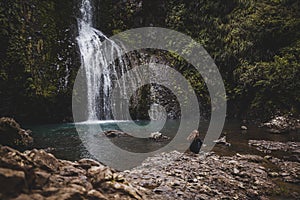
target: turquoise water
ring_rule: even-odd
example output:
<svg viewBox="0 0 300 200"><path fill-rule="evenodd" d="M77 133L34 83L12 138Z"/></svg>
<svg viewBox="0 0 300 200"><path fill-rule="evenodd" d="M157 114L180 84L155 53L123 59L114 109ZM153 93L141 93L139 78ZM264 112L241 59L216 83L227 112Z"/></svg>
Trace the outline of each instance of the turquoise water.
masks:
<svg viewBox="0 0 300 200"><path fill-rule="evenodd" d="M42 125L25 127L32 130L32 134L34 138L34 148L43 149L52 148L48 150L60 159L77 160L83 158L96 158L92 155L91 155L82 142L76 129L74 124L69 123L65 124ZM240 123L237 121L227 121L223 130L223 134L226 134L228 142L229 142L233 145L230 147L219 145L215 146L214 151L223 155L232 155L236 153L247 153L265 155L248 145L248 140L269 140L286 142L289 141L300 141L299 133L294 133L279 135L274 135L266 133L255 125L247 127L250 129L246 132L240 131ZM121 148L133 152L142 153L154 151L163 147L169 143L169 141L158 142L154 142L146 138L137 139L129 137L111 138L112 142ZM160 132L172 138L174 137L178 130L179 124L180 122L176 120L168 120ZM108 122L97 123L85 125L87 124L78 125L84 128L88 127L100 126L102 130L118 130L119 128L117 124L112 121ZM125 122L117 122L122 124L122 127L125 127L130 130L130 126L136 128L137 124L142 131L144 126L148 124L148 121ZM93 134L95 138L94 142L101 147L105 148L107 145L102 142L101 134L97 132ZM293 157L293 155L287 152L272 152L276 157L285 158ZM98 155L98 160L104 159L111 156L112 152L108 149L105 149L103 155ZM208 122L200 122L199 127L200 133L206 133ZM180 143L176 143L174 148L184 151L183 147L186 147ZM154 123L153 131L147 130L153 132L158 131ZM204 134L200 136L204 138Z"/></svg>
<svg viewBox="0 0 300 200"><path fill-rule="evenodd" d="M77 160L83 158L94 158L89 152L83 144L76 129L75 124L71 123L65 124L59 124L47 125L31 126L27 127L32 131L32 135L34 139L34 148L43 149L51 148L51 153L52 153L59 158L63 159L72 160ZM119 146L124 149L134 152L145 152L154 151L168 144L168 141L162 142L154 142L146 138L144 139L137 139L129 137L122 137L118 138L112 138L111 141ZM77 128L94 128L100 126L102 130L121 130L116 123L112 121L103 122L86 124L76 124ZM174 133L176 133L178 129L178 121L168 121L167 124L160 132L170 137L174 137ZM139 125L141 129L149 123L145 121L128 122L124 121L125 122L118 122L118 124L122 123L122 127L127 127L130 131L130 127L136 127L136 125ZM100 131L99 133L95 133L95 136L99 145L105 147L105 144L102 144ZM154 127L152 132L159 131ZM109 150L107 150L107 154L110 154ZM103 155L104 158L107 155Z"/></svg>

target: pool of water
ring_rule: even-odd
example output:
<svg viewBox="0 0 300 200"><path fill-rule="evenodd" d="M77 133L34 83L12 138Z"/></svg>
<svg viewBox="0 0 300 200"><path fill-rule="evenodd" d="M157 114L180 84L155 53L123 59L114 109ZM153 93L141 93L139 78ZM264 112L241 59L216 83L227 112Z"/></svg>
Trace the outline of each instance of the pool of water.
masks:
<svg viewBox="0 0 300 200"><path fill-rule="evenodd" d="M34 138L34 148L53 148L51 152L60 159L77 160L83 158L96 158L90 154L77 131L74 123L68 123L66 124L58 124L33 126L25 127L32 130L32 134ZM218 154L227 155L232 155L236 153L246 153L264 155L263 153L248 145L248 140L268 140L285 142L290 141L300 141L300 137L298 133L294 133L277 135L267 133L255 125L249 125L247 131L240 131L240 121L226 121L222 134L227 136L227 141L232 144L230 147L220 145L216 145L213 150ZM144 138L139 139L127 137L120 138L115 138L111 140L116 145L125 150L138 153L153 152L163 147L169 143L169 141L159 142L154 142L148 139ZM117 123L113 121L102 122L83 124L76 124L77 128L84 130L86 128L101 127L101 130L111 130L120 129L119 124L124 128L130 132L131 128L138 128L143 132L143 127L147 125L148 121L141 121L133 122L125 121ZM154 123L153 129L146 128L148 132L153 132L158 131L172 138L178 131L180 121L176 120L168 120L161 130L157 130ZM93 137L92 142L100 148L107 148L107 147L100 135L98 128L96 128ZM110 157L113 153L108 148L96 157L100 162L103 155L103 159ZM208 122L200 122L199 127L202 139L203 138L208 126ZM278 157L288 159L294 156L287 152L271 152ZM174 149L178 149L184 151L186 147L178 142L174 145Z"/></svg>
<svg viewBox="0 0 300 200"><path fill-rule="evenodd" d="M114 160L121 159L116 154L114 149L107 145L107 140L104 140L104 136L99 133L99 126L102 131L120 129L120 126L125 129L129 133L135 129L139 129L141 132L145 131L152 132L159 131L165 135L173 138L178 131L179 127L180 121L176 120L168 120L161 129L161 123L159 122L152 124L152 128L145 130L149 122L145 121L138 121L134 122L124 121L116 123L115 121L101 121L90 123L75 124L73 123L48 125L30 126L24 127L31 129L34 140L33 148L44 149L51 148L50 152L60 159L73 160L78 160L82 158L90 158L98 160L103 163L114 167ZM221 135L226 135L227 140L232 146L216 145L212 150L220 155L233 155L237 153L244 154L254 154L264 156L267 155L248 145L248 140L267 140L284 142L293 141L300 142L300 136L299 132L295 132L287 134L276 135L267 133L256 125L248 125L248 130L243 132L240 128L241 124L239 121L226 121ZM146 138L142 138L121 137L109 140L119 147L125 150L138 153L153 152L153 156L156 150L168 145L170 141L154 142ZM283 159L297 161L293 153L281 151L276 151L267 154ZM277 185L290 192L299 191L299 185L279 182ZM134 157L127 161L123 159L121 168L130 168L136 164L142 162L136 158L136 163ZM93 155L87 149L82 132L87 134L88 142L94 145L97 150L93 152ZM199 130L203 139L208 127L208 122L199 122ZM186 147L179 142L173 144L174 149L184 151ZM287 199L287 196L281 196L275 195L273 199ZM183 137L181 141L187 141ZM77 133L78 129L82 133ZM298 160L299 155L295 156ZM98 156L92 156L96 153Z"/></svg>

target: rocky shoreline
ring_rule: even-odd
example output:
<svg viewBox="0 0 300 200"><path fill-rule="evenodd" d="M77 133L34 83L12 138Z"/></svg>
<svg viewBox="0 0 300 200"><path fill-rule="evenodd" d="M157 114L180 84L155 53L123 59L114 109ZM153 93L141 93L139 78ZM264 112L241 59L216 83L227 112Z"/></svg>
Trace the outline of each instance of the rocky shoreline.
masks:
<svg viewBox="0 0 300 200"><path fill-rule="evenodd" d="M0 199L13 199L24 200L39 199L52 200L57 199L61 200L66 199L159 199L258 199L265 200L286 190L277 186L276 181L299 184L300 163L281 160L270 156L263 157L255 155L220 156L213 153L183 154L176 151L160 154L145 160L142 165L128 171L118 172L94 160L84 159L74 162L67 161L58 159L43 150L33 150L22 153L9 147L1 146L0 151ZM294 191L285 194L293 199L300 199L300 194ZM274 167L266 167L270 165Z"/></svg>
<svg viewBox="0 0 300 200"><path fill-rule="evenodd" d="M282 151L289 152L297 154L300 154L300 142L286 142L286 143L274 141L256 140L249 140L248 144L251 146L255 147L258 150L265 153L270 153L273 151Z"/></svg>
<svg viewBox="0 0 300 200"><path fill-rule="evenodd" d="M288 115L280 115L282 116L277 116L273 118L267 122L261 124L260 128L265 128L267 132L274 134L280 134L287 133L292 131L296 131L300 130L300 119L295 118Z"/></svg>

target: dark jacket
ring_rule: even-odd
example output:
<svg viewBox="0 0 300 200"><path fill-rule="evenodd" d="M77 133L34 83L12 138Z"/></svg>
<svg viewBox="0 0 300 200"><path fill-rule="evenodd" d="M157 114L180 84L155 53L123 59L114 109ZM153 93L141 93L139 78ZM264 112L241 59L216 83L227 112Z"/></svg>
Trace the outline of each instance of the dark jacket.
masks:
<svg viewBox="0 0 300 200"><path fill-rule="evenodd" d="M200 138L198 137L197 137L191 142L193 143L191 143L189 148L191 152L198 154L202 145L202 142Z"/></svg>

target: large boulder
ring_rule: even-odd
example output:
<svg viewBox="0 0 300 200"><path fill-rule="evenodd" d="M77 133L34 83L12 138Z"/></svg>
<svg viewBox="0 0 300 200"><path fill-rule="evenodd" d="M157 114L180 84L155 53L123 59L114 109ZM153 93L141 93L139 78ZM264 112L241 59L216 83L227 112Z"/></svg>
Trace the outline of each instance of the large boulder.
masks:
<svg viewBox="0 0 300 200"><path fill-rule="evenodd" d="M20 126L14 119L6 117L2 117L1 119L0 117L0 141L2 145L6 145L17 148L18 147L25 147L30 145L33 143L33 139L30 134L32 132L29 130L25 130L20 127Z"/></svg>

